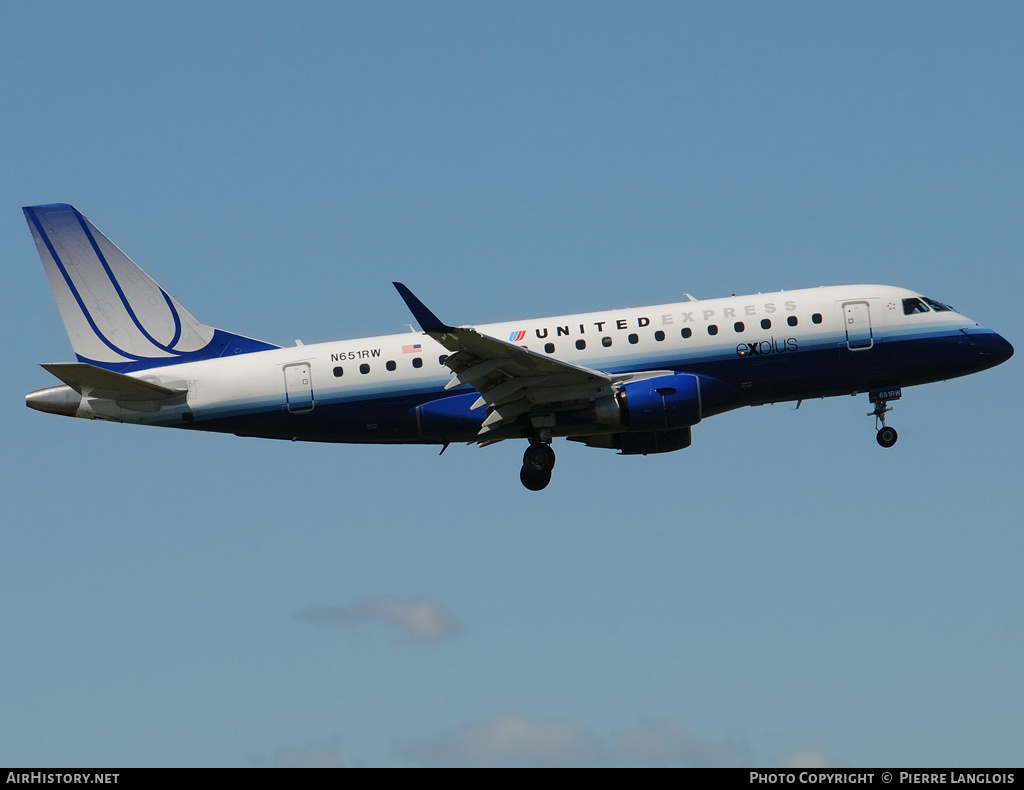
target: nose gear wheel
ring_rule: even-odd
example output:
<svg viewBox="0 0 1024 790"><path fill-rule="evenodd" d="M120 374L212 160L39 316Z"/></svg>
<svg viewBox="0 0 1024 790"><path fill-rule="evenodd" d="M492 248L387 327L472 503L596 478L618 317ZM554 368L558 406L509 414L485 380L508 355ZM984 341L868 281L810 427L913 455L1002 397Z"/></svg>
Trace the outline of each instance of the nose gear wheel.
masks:
<svg viewBox="0 0 1024 790"><path fill-rule="evenodd" d="M887 400L879 400L875 402L875 407L873 412L868 413L868 416L874 416L876 420L876 440L879 445L884 448L890 448L896 444L898 437L898 433L894 428L886 426L885 421L885 414L893 409L887 405Z"/></svg>

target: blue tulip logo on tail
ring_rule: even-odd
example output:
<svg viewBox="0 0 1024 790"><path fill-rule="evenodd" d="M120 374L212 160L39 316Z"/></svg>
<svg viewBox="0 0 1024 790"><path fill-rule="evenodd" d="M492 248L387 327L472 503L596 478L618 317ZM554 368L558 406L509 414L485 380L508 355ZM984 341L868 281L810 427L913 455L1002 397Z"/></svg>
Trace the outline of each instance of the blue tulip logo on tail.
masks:
<svg viewBox="0 0 1024 790"><path fill-rule="evenodd" d="M23 208L73 348L80 361L120 373L231 354L270 349L277 346L219 330L201 323L168 294L73 206L64 203Z"/></svg>

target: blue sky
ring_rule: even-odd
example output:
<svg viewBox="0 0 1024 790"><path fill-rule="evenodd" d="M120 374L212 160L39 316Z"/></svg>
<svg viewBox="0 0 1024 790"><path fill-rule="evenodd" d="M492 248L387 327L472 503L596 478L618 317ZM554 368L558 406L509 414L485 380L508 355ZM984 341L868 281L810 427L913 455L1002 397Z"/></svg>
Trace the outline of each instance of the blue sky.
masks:
<svg viewBox="0 0 1024 790"><path fill-rule="evenodd" d="M627 459L562 441L552 486L533 495L518 483L521 448L508 443L482 449L305 445L70 420L25 410L23 394L55 383L38 365L72 355L19 207L70 201L203 322L283 344L398 332L411 320L390 282L404 280L446 321L475 323L824 284L879 282L910 287L951 304L1021 347L1024 240L1024 10L1016 3L34 3L0 6L0 235L9 285L0 294L9 342L0 563L0 764L39 766L501 765L1020 766L1024 740L1020 453L1020 360L974 377L907 390L891 418L901 442L889 452L876 446L865 396L747 409L702 422L687 451Z"/></svg>

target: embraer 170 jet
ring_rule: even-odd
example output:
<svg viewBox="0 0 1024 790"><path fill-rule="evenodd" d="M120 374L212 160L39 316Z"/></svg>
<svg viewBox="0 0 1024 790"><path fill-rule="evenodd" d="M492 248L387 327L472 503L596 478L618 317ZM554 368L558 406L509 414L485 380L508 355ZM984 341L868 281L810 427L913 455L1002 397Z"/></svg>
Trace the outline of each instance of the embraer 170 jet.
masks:
<svg viewBox="0 0 1024 790"><path fill-rule="evenodd" d="M671 452L691 445L691 429L704 418L743 406L868 392L880 446L892 447L898 435L884 420L903 387L962 376L996 366L1014 354L1009 342L940 302L903 288L881 285L848 285L684 302L476 326L452 326L443 322L400 282L394 284L423 331L285 348L201 324L71 205L55 204L23 208L78 361L42 365L64 384L30 393L26 405L40 411L85 418L302 441L406 444L493 443L510 439L528 440L519 478L528 489L540 490L549 484L556 457L550 445L556 436L629 455Z"/></svg>

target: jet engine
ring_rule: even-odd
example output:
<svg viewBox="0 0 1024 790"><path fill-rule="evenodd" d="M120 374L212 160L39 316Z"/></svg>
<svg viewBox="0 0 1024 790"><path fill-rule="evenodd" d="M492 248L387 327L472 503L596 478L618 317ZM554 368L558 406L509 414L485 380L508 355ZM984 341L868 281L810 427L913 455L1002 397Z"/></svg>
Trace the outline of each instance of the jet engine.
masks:
<svg viewBox="0 0 1024 790"><path fill-rule="evenodd" d="M675 374L628 383L619 388L617 395L624 418L624 423L633 431L663 431L696 425L702 418L700 383L697 376L690 374Z"/></svg>

